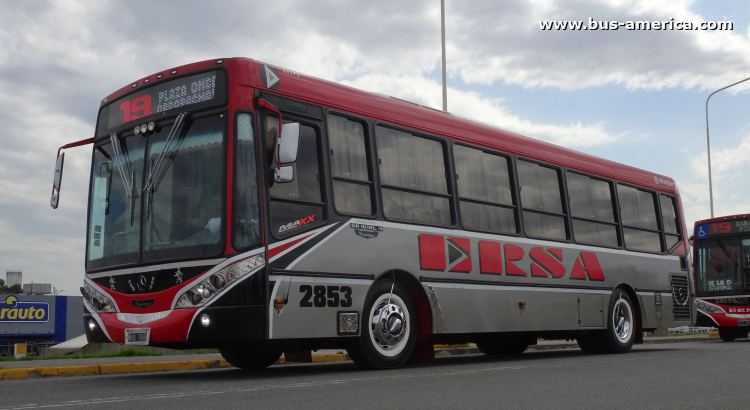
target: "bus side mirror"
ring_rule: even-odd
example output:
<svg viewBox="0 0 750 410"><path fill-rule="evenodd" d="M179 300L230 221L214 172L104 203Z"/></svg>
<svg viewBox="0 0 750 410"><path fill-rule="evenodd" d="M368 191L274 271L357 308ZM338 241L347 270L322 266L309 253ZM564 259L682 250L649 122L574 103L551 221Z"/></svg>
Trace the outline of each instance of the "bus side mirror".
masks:
<svg viewBox="0 0 750 410"><path fill-rule="evenodd" d="M63 170L64 158L65 153L61 153L57 160L54 173L53 186L53 190L50 202L50 204L53 209L57 209L59 202L59 196L61 184Z"/></svg>
<svg viewBox="0 0 750 410"><path fill-rule="evenodd" d="M276 160L282 164L286 164L295 162L297 158L300 129L300 123L289 123L283 125L281 136L277 140L275 161Z"/></svg>
<svg viewBox="0 0 750 410"><path fill-rule="evenodd" d="M276 149L273 166L274 172L274 182L279 183L292 182L294 175L294 171L292 166L280 166L284 164L290 164L296 162L298 151L300 128L300 123L289 123L283 125L281 136L277 140Z"/></svg>
<svg viewBox="0 0 750 410"><path fill-rule="evenodd" d="M694 246L694 237L695 236L691 235L688 240L689 245L692 247Z"/></svg>
<svg viewBox="0 0 750 410"><path fill-rule="evenodd" d="M277 183L284 183L293 181L294 174L292 166L283 166L275 170L274 177L274 181Z"/></svg>

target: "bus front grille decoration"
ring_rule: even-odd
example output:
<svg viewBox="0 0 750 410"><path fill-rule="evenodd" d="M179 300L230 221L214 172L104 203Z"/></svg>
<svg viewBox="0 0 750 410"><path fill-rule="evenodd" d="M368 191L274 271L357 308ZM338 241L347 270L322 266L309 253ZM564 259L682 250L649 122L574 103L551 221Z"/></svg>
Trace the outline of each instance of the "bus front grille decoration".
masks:
<svg viewBox="0 0 750 410"><path fill-rule="evenodd" d="M690 320L690 304L688 279L686 275L680 275L676 274L671 277L673 309L673 315L675 320Z"/></svg>

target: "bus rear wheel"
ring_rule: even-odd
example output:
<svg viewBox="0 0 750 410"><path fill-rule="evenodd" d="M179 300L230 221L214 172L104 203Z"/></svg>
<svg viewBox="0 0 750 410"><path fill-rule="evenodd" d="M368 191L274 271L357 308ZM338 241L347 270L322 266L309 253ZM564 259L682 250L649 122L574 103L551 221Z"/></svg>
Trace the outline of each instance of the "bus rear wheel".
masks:
<svg viewBox="0 0 750 410"><path fill-rule="evenodd" d="M361 334L348 345L347 351L352 360L361 367L369 369L387 369L396 368L404 364L410 357L416 344L417 328L416 312L410 296L406 290L398 282L381 281L373 285L365 302L362 321Z"/></svg>
<svg viewBox="0 0 750 410"><path fill-rule="evenodd" d="M241 347L232 346L219 348L219 352L226 361L233 366L241 369L250 370L264 369L276 363L283 353L283 349L280 345L276 345L265 343L260 344L253 344Z"/></svg>
<svg viewBox="0 0 750 410"><path fill-rule="evenodd" d="M633 305L628 295L620 289L616 289L611 298L608 311L608 316L607 327L604 332L600 334L597 340L602 352L611 353L624 353L630 351L635 341L635 333L637 328Z"/></svg>

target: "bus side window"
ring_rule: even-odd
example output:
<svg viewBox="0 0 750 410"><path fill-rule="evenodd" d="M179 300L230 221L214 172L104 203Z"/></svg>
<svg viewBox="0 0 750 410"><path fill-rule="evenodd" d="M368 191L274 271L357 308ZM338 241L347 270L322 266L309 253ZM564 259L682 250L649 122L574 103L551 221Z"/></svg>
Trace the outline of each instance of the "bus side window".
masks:
<svg viewBox="0 0 750 410"><path fill-rule="evenodd" d="M680 224L677 217L678 213L676 204L676 200L672 197L660 193L660 198L661 210L667 250L671 250L681 239L680 228Z"/></svg>
<svg viewBox="0 0 750 410"><path fill-rule="evenodd" d="M556 240L567 240L566 220L562 200L562 188L559 177L559 170L519 159L517 163L521 202L523 209L524 228L528 236L532 237Z"/></svg>
<svg viewBox="0 0 750 410"><path fill-rule="evenodd" d="M338 213L368 216L373 215L372 196L372 182L368 171L367 144L363 124L337 115L329 115L327 119L329 151L333 184L334 206Z"/></svg>
<svg viewBox="0 0 750 410"><path fill-rule="evenodd" d="M447 176L443 143L438 141L413 135L410 133L380 126L376 128L376 140L382 191L383 211L387 219L446 226L451 224L451 209L446 176Z"/></svg>
<svg viewBox="0 0 750 410"><path fill-rule="evenodd" d="M571 214L573 221L573 234L576 242L586 244L610 247L620 247L617 229L617 223L615 218L612 188L609 182L568 171L566 177Z"/></svg>
<svg viewBox="0 0 750 410"><path fill-rule="evenodd" d="M466 229L487 232L517 234L515 203L513 199L510 179L509 162L505 157L485 152L481 150L455 144L453 149L460 203L460 213L462 224Z"/></svg>
<svg viewBox="0 0 750 410"><path fill-rule="evenodd" d="M622 220L625 245L628 249L641 251L658 253L663 251L660 236L660 232L656 216L656 205L653 193L628 186L622 185L618 185L618 194Z"/></svg>
<svg viewBox="0 0 750 410"><path fill-rule="evenodd" d="M321 193L321 173L319 161L319 134L313 127L302 124L300 130L297 161L292 164L293 172L293 181L275 184L269 189L271 225L272 233L277 236L284 236L288 234L296 233L320 224L325 219L323 197ZM266 137L268 141L278 125L278 117L266 116Z"/></svg>

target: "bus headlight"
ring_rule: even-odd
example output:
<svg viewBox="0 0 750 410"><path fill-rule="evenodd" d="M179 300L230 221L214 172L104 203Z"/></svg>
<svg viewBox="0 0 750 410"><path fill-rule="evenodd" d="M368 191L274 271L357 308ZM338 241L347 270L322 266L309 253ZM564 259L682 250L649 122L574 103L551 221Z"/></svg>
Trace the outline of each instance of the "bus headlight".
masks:
<svg viewBox="0 0 750 410"><path fill-rule="evenodd" d="M698 302L696 306L697 308L698 309L706 313L713 314L726 314L726 313L721 307L711 304L704 302Z"/></svg>
<svg viewBox="0 0 750 410"><path fill-rule="evenodd" d="M113 301L107 296L87 284L80 288L80 290L88 304L96 313L107 313L116 311Z"/></svg>
<svg viewBox="0 0 750 410"><path fill-rule="evenodd" d="M181 295L174 308L193 308L203 306L223 290L243 277L253 272L264 265L264 257L262 254L253 256L230 265L220 270L197 284Z"/></svg>

